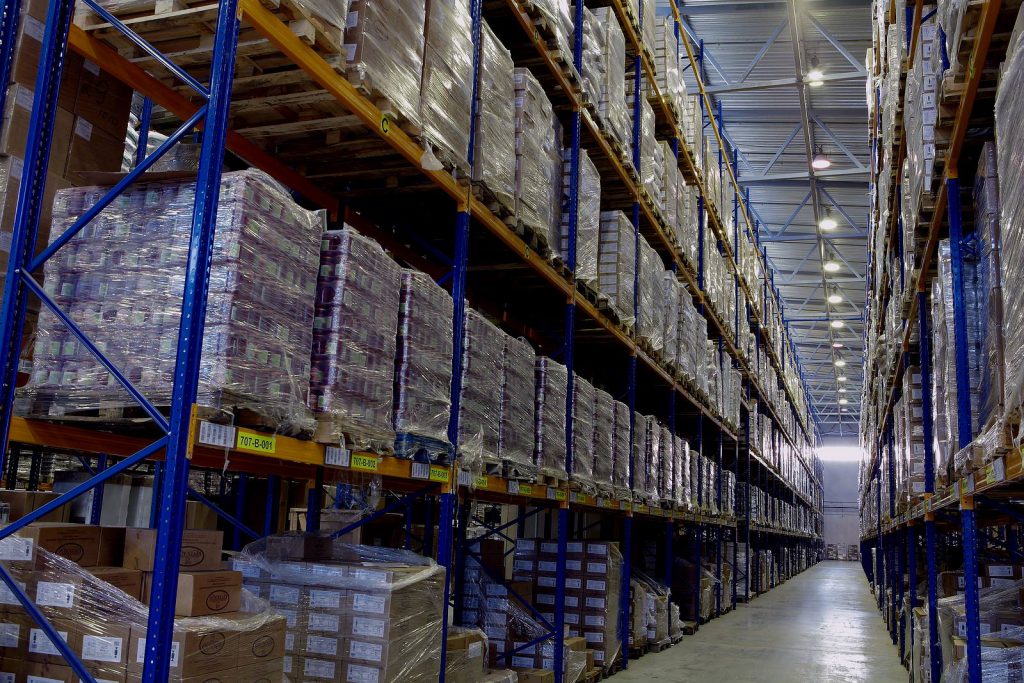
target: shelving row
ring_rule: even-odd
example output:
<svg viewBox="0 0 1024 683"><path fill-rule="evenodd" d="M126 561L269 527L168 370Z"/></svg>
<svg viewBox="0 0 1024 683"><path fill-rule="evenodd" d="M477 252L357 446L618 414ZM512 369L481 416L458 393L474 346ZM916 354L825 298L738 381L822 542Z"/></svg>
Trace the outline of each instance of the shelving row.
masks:
<svg viewBox="0 0 1024 683"><path fill-rule="evenodd" d="M174 619L174 593L189 467L219 467L312 481L305 529L317 529L325 482L355 477L403 494L369 517L432 500L414 513L436 521L436 557L445 570L440 667L445 672L450 596L459 619L470 520L482 504L501 504L524 538L527 505L545 509L543 537L556 542L555 596L563 603L569 539L621 541L623 583L631 579L632 523L664 524L661 581L671 586L678 574L674 537L690 537L694 622L701 619L702 558L714 557L715 614L723 609L723 559L752 554L764 568L762 588L803 568L820 556L820 473L810 452L807 404L773 290L716 120L699 77L699 98L671 99L672 80L654 63L700 72L689 40L672 47L679 21L654 23L648 9L613 3L603 25L541 3L431 3L425 12L393 2L366 5L351 25L323 9L292 2L269 6L250 0L180 6L87 3L71 26L72 3L54 0L46 20L28 138L44 143L26 150L3 309L3 432L11 443L126 456L74 490L78 494L162 452L152 521L159 533L142 680L165 680ZM55 224L72 230L37 255L48 142L52 137L66 41L70 49L144 97L135 166L109 191L65 191ZM614 18L623 34L623 87L610 104L630 113L631 139L613 139L600 102L584 102L586 26L612 30ZM108 319L80 294L120 286L122 279L154 291L130 318L170 324L102 339L109 326L73 325L70 337L51 336L65 317L57 305L81 306L88 325ZM816 520L815 531L737 529L726 508L728 475L757 485ZM284 193L242 191L240 224L253 232L228 244L224 213L234 202L221 166L259 168L326 214L327 244L317 260L312 243L326 220L292 206ZM616 434L627 447L625 460L590 459L581 398L592 387L627 408ZM11 417L28 293L45 305L23 399L30 413L116 426L112 432ZM105 229L129 241L133 230L180 234L172 269L160 247L152 251L171 279L162 284L150 265L88 243ZM366 296L357 312L333 295L381 287L386 278L343 264L355 228L378 242L407 272L376 249L372 261L395 276L395 306ZM425 348L415 319L415 293L438 288L426 276L451 289L451 320L446 349ZM504 360L515 345L544 361L491 366L489 402L475 403L474 357L494 360L496 350L475 356L474 309L479 331L493 325ZM473 413L504 415L512 368L536 381L523 396L536 410L518 431L473 420ZM594 252L593 212L583 207L587 175L600 184L599 215L620 230L613 249L602 252L604 220L597 225L598 288L586 285L587 254ZM157 193L185 187L179 177L153 176L171 157L199 169L195 189L172 206L148 203ZM530 644L551 643L555 681L565 677L565 609L557 609ZM135 414L100 391L78 406L64 379L89 377L89 392L108 383L108 372L141 406ZM393 18L423 50L385 51L373 39ZM217 351L274 367L278 382L246 374L244 362L209 371ZM403 371L444 368L451 368L448 388L403 384ZM687 442L706 458L687 497L681 484ZM628 243L633 257L614 269L615 287L604 288L601 253L619 256ZM180 331L158 293L184 291ZM243 291L250 271L270 276L253 288L262 298L287 290L294 298L261 300ZM515 104L486 89L501 74L515 84ZM229 334L235 323L261 329L267 346ZM74 268L89 261L111 269L90 284ZM270 340L301 346L315 349L305 374L301 350L283 354ZM292 237L275 223L298 215L311 226ZM262 400L248 401L229 394L250 379ZM411 423L408 399L440 410ZM435 463L390 457L410 445ZM666 452L655 440L674 445L661 470L644 467ZM353 36L356 54L343 66L341 41ZM526 457L505 459L502 448L518 440ZM619 624L627 623L629 590L620 590ZM4 14L6 35L16 35L18 12ZM141 339L162 353L143 363ZM200 141L189 149L180 142L201 125ZM215 407L230 424L200 421ZM761 458L744 448L756 428ZM313 324L274 317L304 311ZM665 427L640 431L643 414ZM342 321L358 312L363 324L347 330ZM565 388L548 393L556 367ZM45 263L46 285L28 277ZM600 482L587 479L590 462L602 472ZM659 180L677 208L653 191ZM269 391L288 398L278 405L264 400ZM622 628L622 661L627 662L628 638ZM165 30L172 19L189 37ZM4 42L6 66L17 42ZM160 397L146 381L172 389ZM209 326L224 314L219 338ZM638 483L639 473L669 473ZM141 177L149 192L129 189ZM338 349L367 351L348 359ZM128 207L138 221L115 214Z"/></svg>
<svg viewBox="0 0 1024 683"><path fill-rule="evenodd" d="M1000 594L1019 577L1018 508L1012 498L1020 483L1020 451L1016 444L1019 417L1014 403L1016 358L1011 339L1019 336L1015 316L1017 230L1013 119L1019 100L1012 87L1019 68L1019 2L875 3L875 47L868 57L870 126L873 144L870 264L866 373L879 378L863 394L861 491L862 561L903 659L922 680L987 680L1016 665L1024 646L1009 621L998 637L990 633L993 613L1014 606Z"/></svg>

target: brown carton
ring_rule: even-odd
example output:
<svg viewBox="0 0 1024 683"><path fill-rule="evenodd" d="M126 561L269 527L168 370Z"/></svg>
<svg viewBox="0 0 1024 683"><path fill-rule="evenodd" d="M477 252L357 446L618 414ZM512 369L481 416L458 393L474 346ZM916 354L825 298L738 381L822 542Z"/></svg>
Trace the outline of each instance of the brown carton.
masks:
<svg viewBox="0 0 1024 683"><path fill-rule="evenodd" d="M201 634L196 632L176 630L174 634L170 666L171 680L189 680L196 677L209 676L213 674L222 675L226 671L234 672L237 661L238 632L234 630L204 630ZM128 674L142 674L145 658L146 629L140 626L140 633L133 629L128 662Z"/></svg>
<svg viewBox="0 0 1024 683"><path fill-rule="evenodd" d="M519 683L554 683L554 672L550 670L540 669L517 669Z"/></svg>
<svg viewBox="0 0 1024 683"><path fill-rule="evenodd" d="M133 90L89 60L83 60L73 113L93 123L95 127L115 137L124 138L127 130Z"/></svg>
<svg viewBox="0 0 1024 683"><path fill-rule="evenodd" d="M199 571L179 573L175 612L177 616L204 616L239 611L241 599L242 577L239 572L229 571Z"/></svg>
<svg viewBox="0 0 1024 683"><path fill-rule="evenodd" d="M276 616L267 619L260 627L252 630L240 631L238 638L238 665L240 669L244 666L274 660L280 660L285 654L286 619L282 616ZM251 618L252 615L240 613L239 618Z"/></svg>
<svg viewBox="0 0 1024 683"><path fill-rule="evenodd" d="M65 660L57 648L44 631L32 621L28 630L28 641L25 656L26 661L43 663L64 664ZM65 641L72 651L79 652L81 647L81 637L74 622L66 619L51 619L50 622L60 637Z"/></svg>
<svg viewBox="0 0 1024 683"><path fill-rule="evenodd" d="M23 658L28 646L30 624L29 617L19 608L13 610L8 608L0 613L0 654L7 658L12 657Z"/></svg>
<svg viewBox="0 0 1024 683"><path fill-rule="evenodd" d="M82 174L97 172L120 172L124 153L124 134L116 136L98 127L82 116L75 116L67 154L64 176L73 182L89 182Z"/></svg>
<svg viewBox="0 0 1024 683"><path fill-rule="evenodd" d="M0 153L24 159L32 110L34 105L34 92L30 87L22 85L12 85L8 90L3 119L3 128L0 132ZM74 117L70 112L58 107L55 116L48 172L61 175L68 158L68 140L74 124Z"/></svg>
<svg viewBox="0 0 1024 683"><path fill-rule="evenodd" d="M29 526L19 532L21 536L32 539L37 546L78 564L83 567L97 566L99 546L99 526L65 523L37 523Z"/></svg>
<svg viewBox="0 0 1024 683"><path fill-rule="evenodd" d="M284 676L284 664L283 655L278 657L239 666L236 672L239 683L280 683Z"/></svg>
<svg viewBox="0 0 1024 683"><path fill-rule="evenodd" d="M137 570L129 569L117 566L97 566L89 569L90 573L98 578L123 591L137 600L141 600L143 580L143 573Z"/></svg>
<svg viewBox="0 0 1024 683"><path fill-rule="evenodd" d="M221 568L221 557L223 545L223 535L222 531L198 530L184 530L182 538L182 547L179 567L183 570L215 570ZM125 534L124 566L147 572L152 572L155 553L156 531L149 529L128 528Z"/></svg>

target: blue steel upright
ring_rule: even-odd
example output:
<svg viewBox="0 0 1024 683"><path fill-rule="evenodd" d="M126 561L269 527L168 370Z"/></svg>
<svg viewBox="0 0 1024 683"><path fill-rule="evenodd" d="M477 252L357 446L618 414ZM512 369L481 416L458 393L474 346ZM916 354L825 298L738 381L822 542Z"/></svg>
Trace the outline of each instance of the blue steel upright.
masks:
<svg viewBox="0 0 1024 683"><path fill-rule="evenodd" d="M213 247L227 127L228 123L239 19L236 0L221 0L218 13L208 105L201 146L199 174L197 179L173 388L171 396L170 427L157 521L157 535L145 656L142 683L160 683L168 679L175 612L175 604L186 496L188 488L188 455L190 448L190 426L197 393L209 278L209 268Z"/></svg>

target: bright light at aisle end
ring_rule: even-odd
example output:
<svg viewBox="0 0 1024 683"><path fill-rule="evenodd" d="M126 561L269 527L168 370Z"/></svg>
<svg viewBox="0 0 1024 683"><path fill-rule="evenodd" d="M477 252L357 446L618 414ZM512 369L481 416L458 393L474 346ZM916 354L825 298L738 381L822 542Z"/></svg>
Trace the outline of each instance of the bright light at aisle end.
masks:
<svg viewBox="0 0 1024 683"><path fill-rule="evenodd" d="M862 459L863 453L862 449L857 446L826 446L817 449L817 453L820 459L825 462L858 462Z"/></svg>

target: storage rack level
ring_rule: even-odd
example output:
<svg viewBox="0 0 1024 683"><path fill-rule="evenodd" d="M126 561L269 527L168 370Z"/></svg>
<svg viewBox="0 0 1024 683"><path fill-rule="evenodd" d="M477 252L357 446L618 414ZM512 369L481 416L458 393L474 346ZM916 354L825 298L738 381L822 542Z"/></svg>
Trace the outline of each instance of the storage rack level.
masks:
<svg viewBox="0 0 1024 683"><path fill-rule="evenodd" d="M995 36L1011 24L1019 3L984 0L968 9L975 22L962 87L946 108L953 114L945 123L948 134L936 151L944 159L932 203L916 218L923 229L912 249L913 263L920 264L899 292L900 273L889 268L895 261L903 272L905 255L899 247L903 227L900 212L900 165L894 166L889 196L881 197L872 220L877 225L887 208L890 212L882 253L871 253L869 260L882 262L882 280L873 283L879 308L875 334L882 332L888 309L896 306L905 326L897 331L898 343L890 363L877 354L868 356L867 375L882 378L866 389L868 402L883 406L874 433L864 434L868 446L867 480L881 481L884 467L888 473L888 490L877 484L869 501L869 486L862 490L861 510L874 506L878 513L875 528L865 532L861 541L861 562L875 588L878 605L888 613L891 635L902 655L911 644L905 641L905 616L897 617L906 597L911 610L918 606L915 584L904 585L904 573L915 578L922 562L926 573L932 681L941 678L944 664L938 640L937 580L940 538L959 547L963 557L966 621L966 659L968 680L977 683L982 680L977 561L996 549L1017 559L1021 556L1015 538L1022 512L1005 498L1020 490L1023 479L1020 450L1014 449L944 487L938 486L936 454L932 451L934 427L931 406L935 398L935 368L931 368L934 329L927 311L939 240L950 238L954 273L962 270L960 245L969 207L961 208L961 180L971 169L960 160L976 158L980 142L966 135L969 127L992 125L991 80L991 68L1002 61L1007 45ZM920 368L923 400L924 492L908 504L897 502L894 477L894 411L901 397L903 377L911 366ZM967 347L958 333L955 346L959 443L952 450L964 449L972 442L970 384L966 371ZM934 12L925 13L923 0L906 7L908 58L900 64L899 101L902 105L906 75L922 45L922 24L936 21ZM872 143L872 185L877 186L881 177L882 132L880 94L876 93L876 114L869 125ZM892 156L901 165L908 146L899 118ZM955 316L965 311L962 285L953 287ZM889 25L895 23L897 7L893 2L885 16ZM995 526L997 534L986 532Z"/></svg>
<svg viewBox="0 0 1024 683"><path fill-rule="evenodd" d="M580 366L630 398L630 407L665 415L702 450L717 448L719 470L726 443L739 470L739 442L717 410L693 394L657 361L642 351L628 331L578 295L571 273L538 257L523 240L450 175L421 168L422 148L346 81L338 76L315 50L298 39L274 11L253 0L221 1L208 64L212 77L202 109L71 22L72 2L54 0L47 21L29 138L43 142L27 154L8 280L19 284L6 290L2 317L3 417L0 422L6 441L77 450L89 447L112 456L115 444L125 458L97 475L91 486L165 450L158 499L162 513L156 521L162 548L155 573L173 586L182 524L181 510L187 487L188 454L194 466L222 462L222 451L195 444L192 412L199 347L185 342L175 351L179 367L187 369L175 384L171 417L162 436L150 446L123 435L87 436L83 431L9 418L28 280L24 274L39 221L41 186L52 129L56 86L65 46L94 61L181 120L200 120L204 129L198 185L203 191L192 222L197 255L211 242L215 199L225 150L273 175L311 202L338 216L338 177L350 189L354 176L323 168L314 182L228 127L228 111L232 101L232 72L240 24L253 29L354 116L383 154L376 160L402 170L399 188L410 194L402 212L382 198L382 184L363 186L346 192L345 218L355 223L365 216L368 226L392 224L421 227L418 236L369 231L398 257L428 272L449 270L457 321L461 321L466 296L479 300L484 311L492 303L504 327L526 335L538 348L561 348L570 371L578 341ZM328 456L307 444L278 437L276 457L233 452L234 465L258 475L273 472L323 480ZM144 681L164 680L173 620L173 595L158 591L152 605ZM695 525L697 539L708 533L720 559L723 539L734 527L707 516L632 506L614 512L622 517L622 537L628 550L633 517L668 518L674 523ZM749 385L792 447L804 444L809 436L804 410L794 413L803 433L791 434L720 321L704 306L724 350L739 362ZM438 513L438 559L449 570L459 532L460 487L452 485L435 482ZM751 284L734 277L775 371L782 375L786 361L775 350L761 311L753 304ZM184 319L201 321L206 288L202 267L189 272L183 301ZM570 492L560 488L542 502L551 507L559 529L567 529L574 505L601 510L606 502L569 500ZM401 492L418 480L411 465L375 457L377 473ZM645 200L635 185L630 193L635 228L657 237ZM581 144L582 115L574 88L565 89L573 148ZM709 223L735 273L736 265L719 212L709 204ZM668 126L679 145L684 174L701 182L674 122ZM19 14L12 3L3 19L4 35L12 36ZM309 521L314 526L322 486L314 486ZM654 240L655 247L671 260L679 260L670 244ZM507 493L507 500L525 504L541 502L537 497ZM474 40L480 41L480 5L474 2ZM3 66L9 69L14 45L4 40ZM514 270L517 287L503 286L502 273ZM686 282L695 286L703 275L683 268ZM650 70L649 60L637 58L634 76ZM458 397L460 365L456 351L453 397ZM425 214L449 218L425 225L418 219ZM651 387L660 388L670 401L654 400ZM455 255L438 261L421 255L451 252ZM498 290L509 293L506 302L489 301ZM698 74L692 49L686 44L691 69ZM485 497L492 493L490 482L473 496ZM472 278L468 278L468 252L474 255ZM820 487L812 467L802 462L811 479ZM153 50L151 56L165 66L172 64ZM691 290L700 304L706 300L697 286ZM632 54L642 53L633 31ZM791 401L798 403L792 389L783 381ZM716 121L708 120L721 145ZM731 178L728 153L721 155ZM578 178L578 164L574 163L570 176ZM558 533L562 548L569 534ZM629 576L628 552L624 578Z"/></svg>

